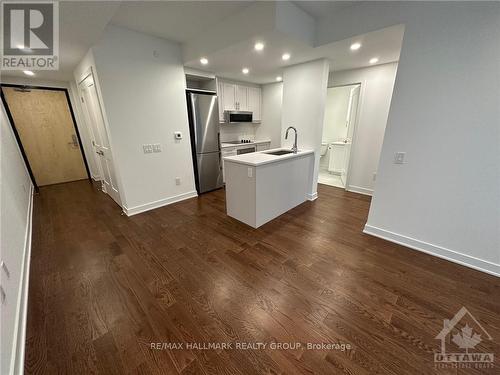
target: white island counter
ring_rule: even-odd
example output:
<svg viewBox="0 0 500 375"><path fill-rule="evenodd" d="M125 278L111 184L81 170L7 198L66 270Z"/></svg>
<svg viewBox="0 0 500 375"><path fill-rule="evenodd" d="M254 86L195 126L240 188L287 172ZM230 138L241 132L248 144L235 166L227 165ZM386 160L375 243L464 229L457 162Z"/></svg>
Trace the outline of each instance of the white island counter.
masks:
<svg viewBox="0 0 500 375"><path fill-rule="evenodd" d="M224 158L226 189L226 206L228 215L255 228L260 226L309 199L310 188L312 184L314 161L314 152L310 150L299 150L296 154L288 153L281 155L272 155L273 152L288 151L290 149L274 149L264 151L232 156Z"/></svg>

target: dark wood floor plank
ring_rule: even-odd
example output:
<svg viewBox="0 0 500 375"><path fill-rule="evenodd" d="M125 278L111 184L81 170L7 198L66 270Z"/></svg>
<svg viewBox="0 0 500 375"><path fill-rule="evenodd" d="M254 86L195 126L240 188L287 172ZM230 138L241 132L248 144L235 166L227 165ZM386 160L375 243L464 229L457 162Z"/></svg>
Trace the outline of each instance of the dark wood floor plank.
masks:
<svg viewBox="0 0 500 375"><path fill-rule="evenodd" d="M362 233L370 203L369 197L319 185L319 199L301 205L256 230L225 215L224 189L131 217L121 216L119 207L91 183L79 182L43 187L35 198L25 369L27 374L295 374L469 374L494 373L500 365L500 279ZM432 356L440 348L435 337L442 327L444 319L450 319L462 306L466 306L495 340L484 340L476 348L495 353L495 369L435 369ZM173 349L155 347L152 343L268 343L265 349ZM307 350L306 343L350 344L351 350ZM271 349L270 343L301 343L287 350Z"/></svg>

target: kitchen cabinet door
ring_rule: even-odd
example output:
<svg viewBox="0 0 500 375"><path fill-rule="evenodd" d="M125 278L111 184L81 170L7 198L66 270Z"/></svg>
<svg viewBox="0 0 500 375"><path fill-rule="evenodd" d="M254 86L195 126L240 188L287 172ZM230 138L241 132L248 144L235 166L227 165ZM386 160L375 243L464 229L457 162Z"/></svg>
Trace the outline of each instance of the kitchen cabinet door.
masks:
<svg viewBox="0 0 500 375"><path fill-rule="evenodd" d="M236 110L241 111L248 111L248 87L240 85L236 85Z"/></svg>
<svg viewBox="0 0 500 375"><path fill-rule="evenodd" d="M270 149L270 142L264 142L266 143L262 143L256 144L256 151L262 151Z"/></svg>
<svg viewBox="0 0 500 375"><path fill-rule="evenodd" d="M235 146L234 148L226 148L222 149L222 158L229 156L235 156L237 155L237 151ZM225 179L224 175L225 171L224 160L222 162L222 175L223 181L225 184Z"/></svg>
<svg viewBox="0 0 500 375"><path fill-rule="evenodd" d="M219 114L219 122L225 122L224 111L224 101L223 86L223 82L222 82L218 80L217 85L218 106Z"/></svg>
<svg viewBox="0 0 500 375"><path fill-rule="evenodd" d="M237 100L236 99L236 85L224 82L223 84L222 82L223 100L223 110L237 110L236 105Z"/></svg>
<svg viewBox="0 0 500 375"><path fill-rule="evenodd" d="M248 110L252 112L253 112L253 122L257 122L257 123L261 122L261 88L255 87L248 87Z"/></svg>

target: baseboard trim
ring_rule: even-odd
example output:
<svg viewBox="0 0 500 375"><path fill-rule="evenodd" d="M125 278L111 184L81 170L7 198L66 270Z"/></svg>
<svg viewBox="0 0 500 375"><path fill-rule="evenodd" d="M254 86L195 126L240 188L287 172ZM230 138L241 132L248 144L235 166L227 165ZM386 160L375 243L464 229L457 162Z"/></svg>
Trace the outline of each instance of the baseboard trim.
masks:
<svg viewBox="0 0 500 375"><path fill-rule="evenodd" d="M373 190L357 186L349 185L346 189L347 191L361 194L371 196L373 195Z"/></svg>
<svg viewBox="0 0 500 375"><path fill-rule="evenodd" d="M129 208L123 205L123 211L127 216L131 216L145 212L151 210L164 206L195 197L198 195L196 191L189 191L191 192L184 193L176 196L170 197L156 201L141 205Z"/></svg>
<svg viewBox="0 0 500 375"><path fill-rule="evenodd" d="M32 236L33 203L34 195L34 187L32 184L30 187L28 208L27 213L27 225L25 234L24 251L22 262L21 281L18 297L18 304L16 310L16 315L17 317L14 330L16 333L16 339L12 353L11 362L12 365L10 374L22 375L24 371L25 345L26 337L27 313L28 309L28 296L31 254Z"/></svg>
<svg viewBox="0 0 500 375"><path fill-rule="evenodd" d="M306 197L307 197L307 200L312 201L316 200L318 197L318 193L316 192L314 193L308 193Z"/></svg>
<svg viewBox="0 0 500 375"><path fill-rule="evenodd" d="M491 262L486 261L445 248L409 237L366 224L363 231L365 233L419 251L465 266L480 271L490 274L494 276L500 277L500 264L496 264Z"/></svg>

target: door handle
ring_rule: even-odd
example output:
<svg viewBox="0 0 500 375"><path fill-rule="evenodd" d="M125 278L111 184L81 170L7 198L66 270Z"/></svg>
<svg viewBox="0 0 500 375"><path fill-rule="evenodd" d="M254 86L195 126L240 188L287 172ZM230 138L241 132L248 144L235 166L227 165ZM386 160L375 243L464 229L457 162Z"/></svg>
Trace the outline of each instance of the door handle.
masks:
<svg viewBox="0 0 500 375"><path fill-rule="evenodd" d="M102 156L104 156L104 152L102 150L98 150L97 152L96 150L96 153Z"/></svg>
<svg viewBox="0 0 500 375"><path fill-rule="evenodd" d="M78 148L78 140L76 135L74 133L72 136L72 141L67 143L70 145L71 145L76 148L77 146Z"/></svg>

